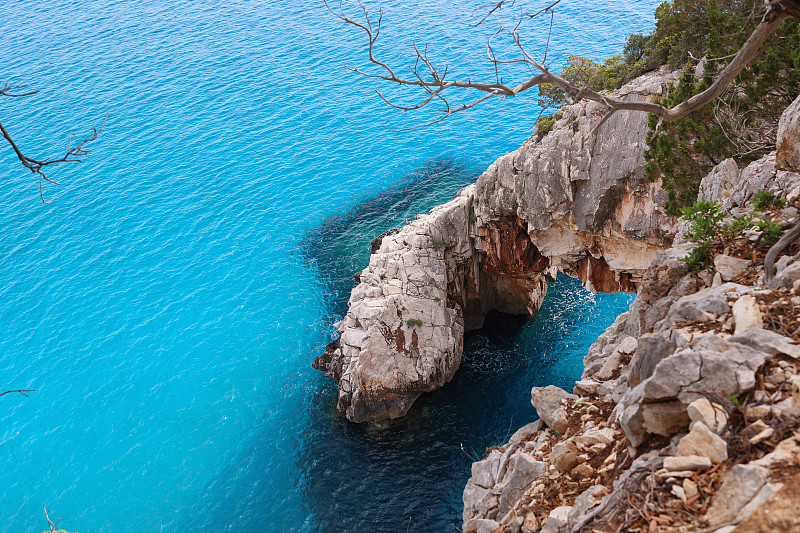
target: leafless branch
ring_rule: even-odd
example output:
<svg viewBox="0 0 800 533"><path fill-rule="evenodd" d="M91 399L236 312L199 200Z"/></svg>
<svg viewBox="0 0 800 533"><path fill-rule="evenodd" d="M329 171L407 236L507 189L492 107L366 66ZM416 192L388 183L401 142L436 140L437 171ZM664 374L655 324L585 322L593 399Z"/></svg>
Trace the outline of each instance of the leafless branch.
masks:
<svg viewBox="0 0 800 533"><path fill-rule="evenodd" d="M33 389L29 389L31 390L8 390L4 392L0 393L0 397L1 396L11 393L19 393L26 397L28 397L28 392L32 392L36 391Z"/></svg>
<svg viewBox="0 0 800 533"><path fill-rule="evenodd" d="M469 27L476 27L482 24L495 12L508 3L509 7L513 6L516 0L511 0L510 3L506 0L501 0L494 4L488 4L480 6L474 9L470 14L470 16L474 16L476 12L486 9L490 10L481 18L479 22L469 25Z"/></svg>
<svg viewBox="0 0 800 533"><path fill-rule="evenodd" d="M73 145L74 132L69 134L65 150L65 154L59 158L53 159L38 160L24 155L3 124L0 122L0 133L11 146L22 165L39 176L40 197L43 203L49 203L43 197L43 180L58 185L59 183L47 177L44 170L45 167L66 163L78 163L83 161L82 157L90 153L86 146L87 144L97 139L98 135L103 131L108 117L107 113L100 128L93 128L92 133L77 144ZM36 91L20 94L13 92L27 86L9 87L7 83L0 95L18 97L37 93Z"/></svg>
<svg viewBox="0 0 800 533"><path fill-rule="evenodd" d="M501 59L496 56L492 42L499 32L490 38L487 47L487 60L495 69L495 82L483 83L468 80L446 79L446 72L437 67L415 45L416 59L411 79L400 77L388 64L378 59L375 54L375 45L379 36L384 13L379 12L377 24L373 24L367 9L359 2L364 19L364 23L348 18L340 6L338 13L324 0L326 7L340 20L365 32L368 40L368 61L378 68L378 73L369 73L356 68L350 69L366 77L375 78L403 86L420 87L427 93L421 104L411 106L398 106L381 97L387 103L405 111L421 109L434 100L442 101L445 105L440 118L414 127L397 130L403 131L438 123L455 113L471 108L492 97L512 97L543 83L553 84L563 91L568 101L587 100L603 104L606 110L598 127L616 112L622 110L652 113L662 121L674 121L702 108L722 94L744 68L759 55L767 41L783 20L789 18L800 19L800 0L771 0L767 2L763 18L739 51L706 90L670 108L654 102L633 102L601 94L584 86L577 85L550 71L545 64L546 54L543 61L536 61L523 45L518 31L519 23L513 29L504 31L513 39L520 54L515 58ZM499 65L526 64L537 73L531 77L513 84L505 83L499 71ZM450 106L443 93L450 94L455 89L483 92L485 95L460 106ZM506 4L504 0L477 8L489 10L479 23ZM552 10L562 0L556 0L542 10L522 17L532 18L549 11L552 19ZM420 72L420 65L424 65L426 73Z"/></svg>
<svg viewBox="0 0 800 533"><path fill-rule="evenodd" d="M44 510L45 514L48 524L50 533L56 533L56 527L58 523L60 520L60 518L58 519L54 522L49 518L49 515L46 506L43 504L42 506Z"/></svg>
<svg viewBox="0 0 800 533"><path fill-rule="evenodd" d="M0 95L4 96L15 97L23 97L35 94L40 91L17 92L26 88L27 88L27 85L15 86L10 86L6 82L3 87L0 91Z"/></svg>

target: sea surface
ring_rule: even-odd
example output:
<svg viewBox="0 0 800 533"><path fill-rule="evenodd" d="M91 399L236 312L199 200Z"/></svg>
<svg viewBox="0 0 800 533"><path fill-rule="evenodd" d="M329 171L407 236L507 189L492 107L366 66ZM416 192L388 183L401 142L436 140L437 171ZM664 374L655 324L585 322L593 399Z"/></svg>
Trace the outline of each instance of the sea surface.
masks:
<svg viewBox="0 0 800 533"><path fill-rule="evenodd" d="M452 197L493 161L531 136L538 112L535 94L488 102L431 127L396 133L437 116L402 112L383 104L374 91L382 85L346 70L346 65L367 69L364 34L337 21L320 0L251 1L239 0L3 0L0 4L0 81L41 91L26 98L0 98L0 120L28 157L57 157L73 131L76 139L105 124L85 161L51 169L42 204L37 178L19 164L7 143L0 146L0 389L36 389L28 395L0 396L0 532L36 532L48 529L43 506L60 527L72 532L229 531L444 532L461 523L461 494L472 461L536 416L528 400L531 385L572 386L591 341L630 303L630 295L591 295L568 277L554 282L541 311L532 319L493 314L484 329L466 337L463 367L448 386L419 400L407 417L389 423L352 425L335 412L335 384L309 366L332 336L332 323L344 314L354 272L366 265L371 238ZM514 24L517 11L503 10L485 26L469 28L475 0L369 0L364 4L373 15L383 6L383 27L375 52L409 76L414 41L453 76L492 79L492 69L481 62L487 39L501 24ZM627 34L652 29L655 0L632 3L562 0L555 13L547 60L557 70L572 53L600 60L620 50ZM522 35L532 54L543 57L551 18L546 15L523 25ZM385 86L385 95L407 105L417 102L420 95ZM344 1L345 12L358 17L358 5ZM549 2L525 2L530 13ZM497 52L514 52L502 39Z"/></svg>

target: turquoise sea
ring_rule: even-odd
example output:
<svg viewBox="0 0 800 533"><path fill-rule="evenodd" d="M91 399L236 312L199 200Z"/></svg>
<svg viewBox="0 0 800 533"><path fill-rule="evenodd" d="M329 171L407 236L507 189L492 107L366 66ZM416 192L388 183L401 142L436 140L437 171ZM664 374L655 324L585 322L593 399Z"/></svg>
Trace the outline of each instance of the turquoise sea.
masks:
<svg viewBox="0 0 800 533"><path fill-rule="evenodd" d="M38 181L17 163L9 146L0 143L0 389L36 389L28 396L0 396L0 532L36 532L48 529L42 506L70 532L231 531L450 531L461 522L461 493L472 459L536 416L528 397L530 386L551 383L568 387L581 373L581 360L591 342L630 303L629 295L591 295L567 277L553 284L542 311L533 319L495 315L483 330L467 336L463 368L447 387L418 401L407 418L384 424L351 425L335 412L335 384L309 366L332 336L332 323L343 314L355 271L365 266L372 237L451 197L496 158L528 138L538 112L534 95L484 105L432 127L401 133L391 132L426 118L388 108L374 94L375 84L345 70L345 65L366 66L363 37L340 24L318 0L4 0L0 5L0 83L25 84L41 92L28 98L0 98L0 119L29 157L56 156L73 130L79 136L108 120L86 161L50 171L61 186L45 185L46 206L39 199ZM507 12L486 27L468 28L475 0L384 0L384 30L376 51L389 61L409 65L413 42L427 43L430 56L450 65L454 76L490 76L488 66L475 63L485 54L485 37L514 18ZM563 0L556 11L548 57L556 68L572 53L600 59L620 50L627 34L652 28L655 0L632 3ZM532 51L542 54L550 18L522 30ZM411 103L411 95L388 90L387 94ZM528 2L531 12L550 2Z"/></svg>

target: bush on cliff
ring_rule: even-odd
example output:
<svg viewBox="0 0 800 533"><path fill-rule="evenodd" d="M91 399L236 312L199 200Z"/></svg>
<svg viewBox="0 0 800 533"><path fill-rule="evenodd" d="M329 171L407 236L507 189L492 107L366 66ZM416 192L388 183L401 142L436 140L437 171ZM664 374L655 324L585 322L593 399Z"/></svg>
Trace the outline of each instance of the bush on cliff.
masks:
<svg viewBox="0 0 800 533"><path fill-rule="evenodd" d="M726 157L733 157L744 164L774 150L777 123L781 113L800 92L800 24L788 19L772 37L759 57L738 75L735 81L718 100L684 118L663 124L656 136L657 117L651 117L651 133L646 154L648 175L653 180L660 179L669 196L666 208L669 215L678 215L682 208L691 206L696 198L700 180L718 163ZM755 0L675 0L662 3L656 10L656 26L652 33L630 35L622 53L599 63L583 57L571 56L562 72L563 77L579 86L597 90L613 90L642 74L666 64L673 68L685 68L678 84L670 89L663 103L672 106L706 89L749 36L760 20L763 5ZM565 95L556 86L544 84L540 88L540 104L543 108L558 107L566 103ZM537 123L539 127L549 125L543 116ZM702 72L695 72L694 64L702 65Z"/></svg>

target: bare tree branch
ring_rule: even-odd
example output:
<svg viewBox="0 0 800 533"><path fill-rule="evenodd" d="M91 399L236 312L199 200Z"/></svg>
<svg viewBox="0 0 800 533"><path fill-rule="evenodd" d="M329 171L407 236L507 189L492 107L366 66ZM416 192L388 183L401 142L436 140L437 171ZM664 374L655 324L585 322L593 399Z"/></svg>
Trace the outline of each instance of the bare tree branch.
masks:
<svg viewBox="0 0 800 533"><path fill-rule="evenodd" d="M54 522L49 518L49 515L47 509L43 503L43 507L48 524L50 533L56 533L56 527L58 523L60 520L60 518L58 519Z"/></svg>
<svg viewBox="0 0 800 533"><path fill-rule="evenodd" d="M28 389L30 390L8 390L4 392L0 393L0 397L1 396L11 393L19 393L26 397L28 397L27 391L28 392L33 392L36 390L32 389Z"/></svg>
<svg viewBox="0 0 800 533"><path fill-rule="evenodd" d="M0 134L11 146L22 165L35 174L39 175L40 198L43 203L49 203L43 197L43 180L58 185L59 183L47 177L43 168L64 163L79 163L83 161L82 157L90 153L86 146L87 144L97 139L98 135L103 131L108 117L106 113L103 123L99 129L93 128L92 133L77 144L73 145L74 132L69 134L65 149L65 153L62 157L55 159L38 160L24 155L3 124L0 121ZM23 97L38 93L38 91L18 92L27 87L26 85L16 86L10 86L6 83L0 91L0 96Z"/></svg>
<svg viewBox="0 0 800 533"><path fill-rule="evenodd" d="M384 13L379 13L377 25L374 25L365 6L359 2L365 21L359 22L347 17L340 6L339 12L335 12L325 0L326 7L340 20L365 32L368 39L368 61L379 68L379 74L368 73L356 68L350 69L366 77L375 78L400 85L423 88L427 95L421 104L413 106L400 106L393 104L381 95L382 99L391 105L405 111L421 109L435 99L444 101L443 117L414 127L396 131L404 131L437 123L455 113L471 108L492 97L512 97L543 83L553 84L566 94L568 101L587 100L602 104L607 109L598 126L605 122L611 115L620 110L654 113L661 121L674 121L702 108L722 94L742 70L760 54L765 44L784 19L800 19L800 0L768 0L763 18L739 51L706 90L671 108L652 102L633 102L605 95L586 87L577 85L551 72L545 64L547 55L540 63L527 52L518 33L519 23L513 29L506 31L514 41L521 56L509 59L498 59L491 42L502 30L491 36L487 46L487 60L495 69L495 83L484 83L467 80L446 79L428 58L426 53L421 53L415 44L416 60L412 78L402 78L386 63L376 58L375 44L379 36ZM539 73L515 84L506 84L500 74L498 66L524 63ZM474 90L488 94L460 106L450 106L443 94L448 89ZM479 23L506 4L505 0L477 8L489 10ZM550 11L552 25L552 10L562 0L556 0L540 11L522 17L532 18ZM428 71L423 75L418 68L422 62Z"/></svg>

